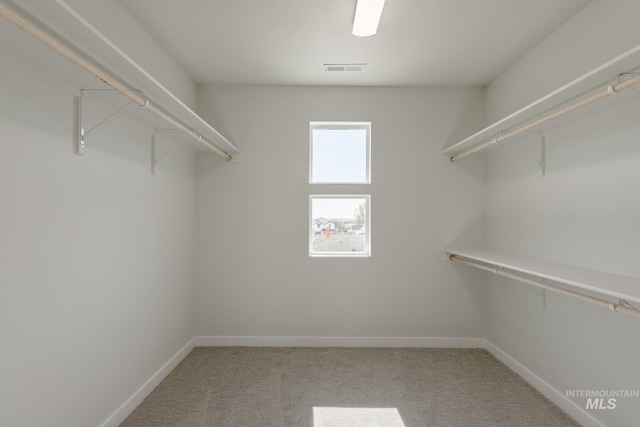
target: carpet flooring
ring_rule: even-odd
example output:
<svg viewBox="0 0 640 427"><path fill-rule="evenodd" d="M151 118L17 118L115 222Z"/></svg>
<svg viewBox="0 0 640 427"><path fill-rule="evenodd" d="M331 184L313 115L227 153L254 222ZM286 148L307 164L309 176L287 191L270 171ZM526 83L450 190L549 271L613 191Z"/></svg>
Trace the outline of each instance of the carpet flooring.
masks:
<svg viewBox="0 0 640 427"><path fill-rule="evenodd" d="M576 422L499 361L483 349L338 348L196 347L120 426L127 427L151 426L218 427L236 426L241 427L362 427L487 426L579 426Z"/></svg>

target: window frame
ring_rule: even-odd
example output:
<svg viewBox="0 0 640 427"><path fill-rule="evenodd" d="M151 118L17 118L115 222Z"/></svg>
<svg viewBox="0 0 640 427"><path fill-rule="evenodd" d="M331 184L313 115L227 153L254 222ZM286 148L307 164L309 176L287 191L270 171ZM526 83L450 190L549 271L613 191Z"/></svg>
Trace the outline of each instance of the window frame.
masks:
<svg viewBox="0 0 640 427"><path fill-rule="evenodd" d="M309 121L309 183L323 185L366 185L371 184L371 122L358 122L316 121ZM366 129L366 177L364 182L348 181L341 182L329 181L313 181L313 131L316 129L339 130Z"/></svg>
<svg viewBox="0 0 640 427"><path fill-rule="evenodd" d="M309 197L309 212L308 221L309 257L315 257L371 257L371 194L311 194ZM364 251L360 252L315 252L313 249L313 199L363 199L366 201L365 214L365 221L363 225L365 229L364 238Z"/></svg>

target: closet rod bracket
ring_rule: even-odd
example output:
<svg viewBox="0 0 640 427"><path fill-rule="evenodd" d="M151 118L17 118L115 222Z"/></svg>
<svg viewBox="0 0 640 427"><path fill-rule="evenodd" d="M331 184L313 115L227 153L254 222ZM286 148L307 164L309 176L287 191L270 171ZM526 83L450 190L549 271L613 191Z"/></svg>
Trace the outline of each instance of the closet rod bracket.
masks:
<svg viewBox="0 0 640 427"><path fill-rule="evenodd" d="M175 145L170 149L162 155L158 155L157 144L158 132L174 131L181 131L180 129L174 128L170 128L164 129L156 128L151 135L151 143L150 158L151 174L156 176L156 168L160 160L172 152L178 145Z"/></svg>
<svg viewBox="0 0 640 427"><path fill-rule="evenodd" d="M640 73L620 73L618 76L618 84L621 83L622 83L627 80L628 77L634 77L640 75Z"/></svg>
<svg viewBox="0 0 640 427"><path fill-rule="evenodd" d="M543 286L547 285L544 278L539 279L540 285L530 283L526 283L529 289L537 295L539 304L541 309L546 309L546 290ZM496 273L499 274L501 273Z"/></svg>
<svg viewBox="0 0 640 427"><path fill-rule="evenodd" d="M544 311L547 307L546 302L546 289L542 288L540 291L539 296L539 300L540 306ZM541 281L544 285L545 281L544 278L543 280L542 278Z"/></svg>
<svg viewBox="0 0 640 427"><path fill-rule="evenodd" d="M637 76L640 76L640 73L622 73L618 75L618 84L625 82L628 78L633 78ZM632 86L630 88L636 95L640 96L640 92L637 90Z"/></svg>
<svg viewBox="0 0 640 427"><path fill-rule="evenodd" d="M538 173L540 177L544 177L546 174L546 138L541 130L530 129L525 132L533 132L538 134L538 157L534 159L537 161L538 168Z"/></svg>
<svg viewBox="0 0 640 427"><path fill-rule="evenodd" d="M539 134L539 159L538 164L539 176L543 178L546 174L546 139L543 133L541 131Z"/></svg>
<svg viewBox="0 0 640 427"><path fill-rule="evenodd" d="M85 139L87 135L117 115L134 102L131 100L126 104L107 116L107 117L86 131L84 124L85 94L89 92L119 92L114 89L80 89L80 96L76 98L75 106L76 110L75 124L74 153L79 155L83 154L85 146ZM132 91L140 94L139 90Z"/></svg>
<svg viewBox="0 0 640 427"><path fill-rule="evenodd" d="M154 128L154 132L151 136L151 174L154 175L156 174L155 171L158 161L156 157L156 131Z"/></svg>

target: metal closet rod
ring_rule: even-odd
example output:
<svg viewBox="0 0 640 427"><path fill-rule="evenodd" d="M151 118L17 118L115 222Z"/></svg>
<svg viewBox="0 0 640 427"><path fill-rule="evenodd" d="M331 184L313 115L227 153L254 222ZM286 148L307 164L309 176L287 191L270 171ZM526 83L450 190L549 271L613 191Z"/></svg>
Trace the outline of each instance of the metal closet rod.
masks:
<svg viewBox="0 0 640 427"><path fill-rule="evenodd" d="M636 76L618 84L609 86L605 89L597 93L555 112L549 114L535 121L500 135L492 139L478 145L470 147L459 152L450 157L450 161L453 162L482 150L485 148L527 131L534 129L541 125L595 102L606 97L620 92L636 84L640 83L640 75Z"/></svg>
<svg viewBox="0 0 640 427"><path fill-rule="evenodd" d="M640 318L640 311L621 304L615 304L608 301L550 285L532 280L506 271L498 268L494 268L486 266L480 263L462 258L454 254L449 256L450 260L459 262L502 276L506 277L553 292L578 299L587 302L609 309L616 312Z"/></svg>
<svg viewBox="0 0 640 427"><path fill-rule="evenodd" d="M232 160L232 156L222 150L203 138L198 134L150 102L150 100L143 97L137 92L132 90L117 79L111 76L106 72L80 56L68 47L52 37L22 16L17 13L4 4L0 2L0 15L4 18L70 61L79 67L90 73L108 85L112 87L134 102L190 136L202 145L228 160Z"/></svg>

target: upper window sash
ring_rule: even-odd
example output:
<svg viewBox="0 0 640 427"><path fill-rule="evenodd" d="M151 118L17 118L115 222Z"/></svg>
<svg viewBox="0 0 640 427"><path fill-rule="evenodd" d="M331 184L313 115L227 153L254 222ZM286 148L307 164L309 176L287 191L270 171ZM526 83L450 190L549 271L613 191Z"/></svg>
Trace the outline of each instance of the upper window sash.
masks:
<svg viewBox="0 0 640 427"><path fill-rule="evenodd" d="M371 122L310 122L310 148L309 153L310 170L309 182L313 184L369 184L371 180Z"/></svg>

